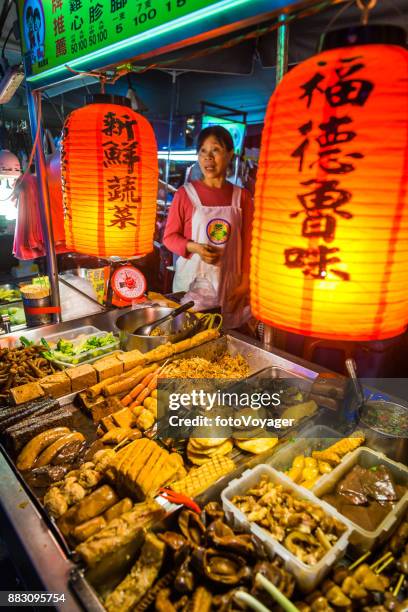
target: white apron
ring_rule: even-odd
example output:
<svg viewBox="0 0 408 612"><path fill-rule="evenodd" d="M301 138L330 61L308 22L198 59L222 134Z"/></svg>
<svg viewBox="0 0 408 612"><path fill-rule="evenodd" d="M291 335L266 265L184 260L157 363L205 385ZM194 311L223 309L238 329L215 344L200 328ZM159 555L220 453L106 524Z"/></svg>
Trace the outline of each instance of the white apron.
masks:
<svg viewBox="0 0 408 612"><path fill-rule="evenodd" d="M191 284L196 278L198 274L205 274L206 278L211 282L218 295L218 300L224 319L224 329L238 327L247 321L250 315L248 300L244 298L233 312L228 312L227 298L240 283L241 275L242 241L241 237L242 219L242 211L240 206L242 190L234 185L231 206L203 206L196 190L191 183L186 183L184 187L193 206L192 225L192 235L191 240L197 243L211 245L223 249L223 253L219 264L215 265L204 263L196 252L190 258L178 257L173 285L173 292L187 292Z"/></svg>

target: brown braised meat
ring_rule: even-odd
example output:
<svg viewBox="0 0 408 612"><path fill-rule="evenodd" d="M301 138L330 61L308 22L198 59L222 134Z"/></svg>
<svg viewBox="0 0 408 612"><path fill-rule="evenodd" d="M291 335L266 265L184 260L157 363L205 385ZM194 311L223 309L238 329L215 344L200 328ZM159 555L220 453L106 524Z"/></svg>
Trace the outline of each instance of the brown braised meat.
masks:
<svg viewBox="0 0 408 612"><path fill-rule="evenodd" d="M126 612L134 607L140 600L148 589L152 586L158 575L163 561L165 549L165 544L152 533L148 533L142 548L139 558L126 577L107 598L105 602L105 607L108 612Z"/></svg>
<svg viewBox="0 0 408 612"><path fill-rule="evenodd" d="M63 479L67 472L69 468L62 466L49 466L51 465L43 467L34 469L26 474L25 478L28 484L34 488L42 488L50 486L50 485Z"/></svg>
<svg viewBox="0 0 408 612"><path fill-rule="evenodd" d="M119 518L112 520L108 526L84 543L79 545L76 549L78 553L89 567L94 567L101 561L132 540L139 534L141 529L148 528L156 521L160 520L164 514L163 508L159 506L156 502L150 500L146 502L137 504L131 511L124 514Z"/></svg>
<svg viewBox="0 0 408 612"><path fill-rule="evenodd" d="M357 464L345 477L338 486L337 492L351 503L355 505L360 505L367 504L370 499L380 502L396 501L399 497L392 476L385 466L381 465L374 470L367 469Z"/></svg>
<svg viewBox="0 0 408 612"><path fill-rule="evenodd" d="M48 429L58 426L64 425L69 427L73 425L73 420L74 408L62 408L48 415L46 419L41 416L35 416L24 420L13 426L8 428L5 432L5 438L7 446L16 452L22 449L25 444L36 435Z"/></svg>
<svg viewBox="0 0 408 612"><path fill-rule="evenodd" d="M52 465L58 466L63 465L69 465L77 461L81 453L85 448L87 444L86 441L77 440L66 445L62 449L52 460Z"/></svg>
<svg viewBox="0 0 408 612"><path fill-rule="evenodd" d="M45 398L41 398L16 407L15 406L8 408L2 410L0 414L0 433L3 433L8 428L30 417L43 415L59 409L59 404L55 399Z"/></svg>

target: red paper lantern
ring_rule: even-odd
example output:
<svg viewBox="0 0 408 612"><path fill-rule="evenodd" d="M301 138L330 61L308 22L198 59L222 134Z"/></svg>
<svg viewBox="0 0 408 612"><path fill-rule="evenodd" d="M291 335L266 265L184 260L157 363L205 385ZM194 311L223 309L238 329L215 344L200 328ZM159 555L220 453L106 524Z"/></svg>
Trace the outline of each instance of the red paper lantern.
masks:
<svg viewBox="0 0 408 612"><path fill-rule="evenodd" d="M123 258L145 255L153 250L153 238L156 214L158 181L158 161L156 139L151 125L144 117L123 104L124 98L120 98L121 104L102 101L106 97L96 96L95 102L72 112L65 122L61 153L67 248L73 251L101 257L118 256Z"/></svg>
<svg viewBox="0 0 408 612"><path fill-rule="evenodd" d="M408 51L395 45L372 44L325 51L296 67L287 74L270 99L263 134L255 198L255 210L251 264L251 304L254 315L264 322L291 332L331 339L354 340L376 340L394 337L406 329L408 318Z"/></svg>

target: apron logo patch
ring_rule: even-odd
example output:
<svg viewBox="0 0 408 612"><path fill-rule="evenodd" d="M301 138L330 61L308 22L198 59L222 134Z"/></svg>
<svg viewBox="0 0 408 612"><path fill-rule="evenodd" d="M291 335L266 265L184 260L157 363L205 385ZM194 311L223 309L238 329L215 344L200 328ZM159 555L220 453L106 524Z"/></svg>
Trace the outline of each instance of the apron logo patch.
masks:
<svg viewBox="0 0 408 612"><path fill-rule="evenodd" d="M231 232L231 226L230 222L224 219L220 218L215 218L210 221L207 225L206 231L208 239L210 240L210 242L216 245L222 245L227 243L229 239Z"/></svg>

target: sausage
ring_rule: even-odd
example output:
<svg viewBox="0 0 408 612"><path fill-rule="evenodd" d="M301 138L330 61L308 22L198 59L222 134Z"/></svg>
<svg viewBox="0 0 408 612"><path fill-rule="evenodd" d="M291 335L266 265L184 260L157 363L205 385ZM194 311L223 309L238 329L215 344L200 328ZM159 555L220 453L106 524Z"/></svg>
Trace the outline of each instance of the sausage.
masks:
<svg viewBox="0 0 408 612"><path fill-rule="evenodd" d="M52 460L62 449L66 445L76 441L84 441L85 439L83 435L77 431L73 433L69 433L62 437L58 439L46 448L41 454L38 458L35 465L37 467L42 467L51 463Z"/></svg>
<svg viewBox="0 0 408 612"><path fill-rule="evenodd" d="M67 427L57 427L45 431L34 437L23 449L19 455L16 463L17 467L20 471L31 469L34 465L39 454L46 448L54 442L64 436L70 433L70 429Z"/></svg>
<svg viewBox="0 0 408 612"><path fill-rule="evenodd" d="M89 520L74 528L72 532L73 537L79 542L83 542L103 528L106 527L106 519L102 516L98 516Z"/></svg>
<svg viewBox="0 0 408 612"><path fill-rule="evenodd" d="M107 485L103 485L94 491L77 504L68 510L58 521L58 527L66 538L75 527L103 513L118 502L119 498L113 489Z"/></svg>

